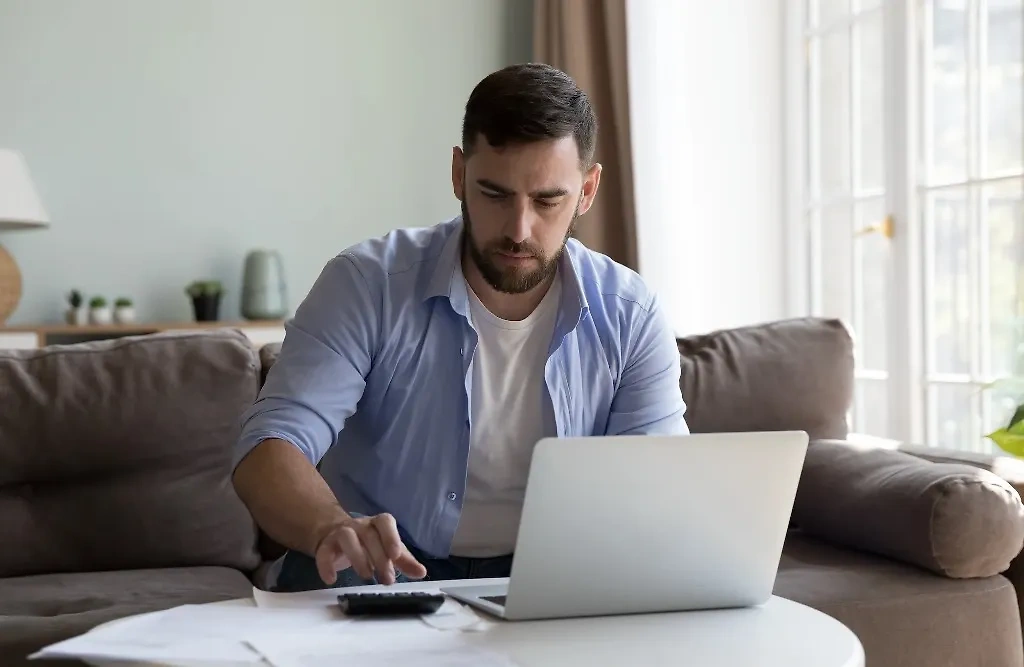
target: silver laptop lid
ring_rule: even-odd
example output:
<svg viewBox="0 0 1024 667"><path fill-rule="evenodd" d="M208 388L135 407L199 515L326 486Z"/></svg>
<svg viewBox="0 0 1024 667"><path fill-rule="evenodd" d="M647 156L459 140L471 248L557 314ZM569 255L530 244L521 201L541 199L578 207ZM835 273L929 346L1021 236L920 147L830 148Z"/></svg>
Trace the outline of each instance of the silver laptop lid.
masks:
<svg viewBox="0 0 1024 667"><path fill-rule="evenodd" d="M646 612L754 605L765 602L771 594L808 441L807 433L800 432L673 435L543 439L535 446L504 613L511 619Z"/></svg>

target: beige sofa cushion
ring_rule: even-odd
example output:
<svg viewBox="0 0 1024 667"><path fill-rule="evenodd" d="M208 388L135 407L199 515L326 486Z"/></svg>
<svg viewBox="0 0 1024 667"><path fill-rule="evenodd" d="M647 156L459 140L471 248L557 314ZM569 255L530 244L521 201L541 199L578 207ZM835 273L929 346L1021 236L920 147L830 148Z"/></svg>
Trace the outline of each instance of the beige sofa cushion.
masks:
<svg viewBox="0 0 1024 667"><path fill-rule="evenodd" d="M0 554L0 577L47 573L205 565L252 569L258 565L255 524L229 482L231 450L240 428L240 415L254 401L261 377L257 353L241 333L227 331L211 333L172 333L22 351L0 351L0 516L0 533L5 539Z"/></svg>
<svg viewBox="0 0 1024 667"><path fill-rule="evenodd" d="M805 532L839 545L862 549L915 564L951 578L986 577L1005 571L1024 545L1024 506L1016 490L999 476L974 466L928 462L902 452L836 441L816 441L809 446L793 509L793 521Z"/></svg>
<svg viewBox="0 0 1024 667"><path fill-rule="evenodd" d="M845 438L847 434L846 415L852 400L854 375L853 342L848 331L839 320L803 318L722 331L676 340L682 358L680 384L687 407L687 422L692 432L717 432L803 430L813 439Z"/></svg>
<svg viewBox="0 0 1024 667"><path fill-rule="evenodd" d="M1013 586L1002 576L968 579L950 579L898 561L857 551L833 547L792 531L787 537L774 589L775 594L813 607L839 620L856 634L864 647L867 665L872 667L927 666L981 667L1024 664L1018 612Z"/></svg>

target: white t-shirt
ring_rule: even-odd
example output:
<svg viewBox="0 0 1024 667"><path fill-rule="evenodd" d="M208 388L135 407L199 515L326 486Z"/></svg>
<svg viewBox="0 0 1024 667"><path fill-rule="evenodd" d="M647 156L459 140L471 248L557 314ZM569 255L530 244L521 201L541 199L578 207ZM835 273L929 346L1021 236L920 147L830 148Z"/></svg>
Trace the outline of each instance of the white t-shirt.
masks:
<svg viewBox="0 0 1024 667"><path fill-rule="evenodd" d="M546 388L544 372L560 300L561 280L558 274L537 308L522 321L507 321L492 315L469 288L472 321L478 335L478 343L471 365L472 376L470 452L462 514L450 552L458 556L481 557L510 554L514 549L532 452L537 440L555 434L555 422L551 401Z"/></svg>

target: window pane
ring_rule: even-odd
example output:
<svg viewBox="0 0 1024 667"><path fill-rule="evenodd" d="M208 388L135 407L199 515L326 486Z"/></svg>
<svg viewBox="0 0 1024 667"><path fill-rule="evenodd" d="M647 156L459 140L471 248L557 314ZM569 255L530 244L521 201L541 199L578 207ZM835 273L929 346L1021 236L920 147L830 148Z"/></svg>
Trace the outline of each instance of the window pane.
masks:
<svg viewBox="0 0 1024 667"><path fill-rule="evenodd" d="M859 42L858 67L859 99L858 105L860 144L858 181L860 189L882 189L884 176L883 167L883 45L882 12L870 12L854 26Z"/></svg>
<svg viewBox="0 0 1024 667"><path fill-rule="evenodd" d="M929 138L931 155L930 168L930 182L947 182L966 179L968 162L967 125L968 96L967 91L967 15L963 0L936 0L933 5L932 39L929 100L931 131Z"/></svg>
<svg viewBox="0 0 1024 667"><path fill-rule="evenodd" d="M871 380L858 380L857 385L855 432L878 437L889 437L888 428L888 398L887 385L885 381Z"/></svg>
<svg viewBox="0 0 1024 667"><path fill-rule="evenodd" d="M929 318L927 333L931 348L930 370L942 373L969 373L971 357L971 239L969 221L968 190L964 189L952 189L930 194L927 198L925 208L925 221L928 275L926 283Z"/></svg>
<svg viewBox="0 0 1024 667"><path fill-rule="evenodd" d="M819 119L819 155L821 194L825 196L851 193L850 158L851 154L850 83L850 46L849 31L844 29L824 36L820 43L820 71L818 79L820 104Z"/></svg>
<svg viewBox="0 0 1024 667"><path fill-rule="evenodd" d="M813 25L822 26L826 26L849 15L850 11L850 4L849 0L809 0L809 15Z"/></svg>
<svg viewBox="0 0 1024 667"><path fill-rule="evenodd" d="M1020 0L988 0L987 43L984 100L986 114L985 131L986 169L989 174L1021 169L1024 165L1024 60L1024 2Z"/></svg>
<svg viewBox="0 0 1024 667"><path fill-rule="evenodd" d="M858 293L858 319L853 324L858 337L858 367L874 370L884 370L888 369L887 356L887 308L889 240L880 234L873 234L857 239L857 254L860 279ZM858 218L857 227L862 228L882 222L885 215L883 201L879 199L859 205L857 211Z"/></svg>
<svg viewBox="0 0 1024 667"><path fill-rule="evenodd" d="M841 319L849 325L853 325L852 310L853 299L852 278L852 254L853 250L852 209L844 206L826 207L821 213L820 232L821 263L822 315Z"/></svg>
<svg viewBox="0 0 1024 667"><path fill-rule="evenodd" d="M928 444L940 447L958 449L977 450L982 448L984 435L980 426L975 426L981 394L977 387L966 385L934 385L929 388L929 423Z"/></svg>
<svg viewBox="0 0 1024 667"><path fill-rule="evenodd" d="M988 228L988 296L990 357L989 372L996 377L1012 375L1024 376L1024 181L988 186L983 190L982 209Z"/></svg>

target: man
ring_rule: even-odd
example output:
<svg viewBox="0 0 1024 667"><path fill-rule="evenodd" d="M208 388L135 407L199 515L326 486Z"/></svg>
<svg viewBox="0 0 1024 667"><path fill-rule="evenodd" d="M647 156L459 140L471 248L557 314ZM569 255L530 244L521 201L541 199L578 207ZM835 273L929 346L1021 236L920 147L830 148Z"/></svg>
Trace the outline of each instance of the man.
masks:
<svg viewBox="0 0 1024 667"><path fill-rule="evenodd" d="M653 295L635 273L584 247L569 236L597 194L602 166L593 162L597 121L587 97L564 72L540 64L508 66L479 82L466 104L461 148L453 149L452 183L462 216L431 228L399 230L349 248L329 262L288 325L286 339L256 404L244 416L233 484L264 532L288 548L278 581L279 591L422 578L508 577L532 449L541 437L686 433L676 343Z"/></svg>

